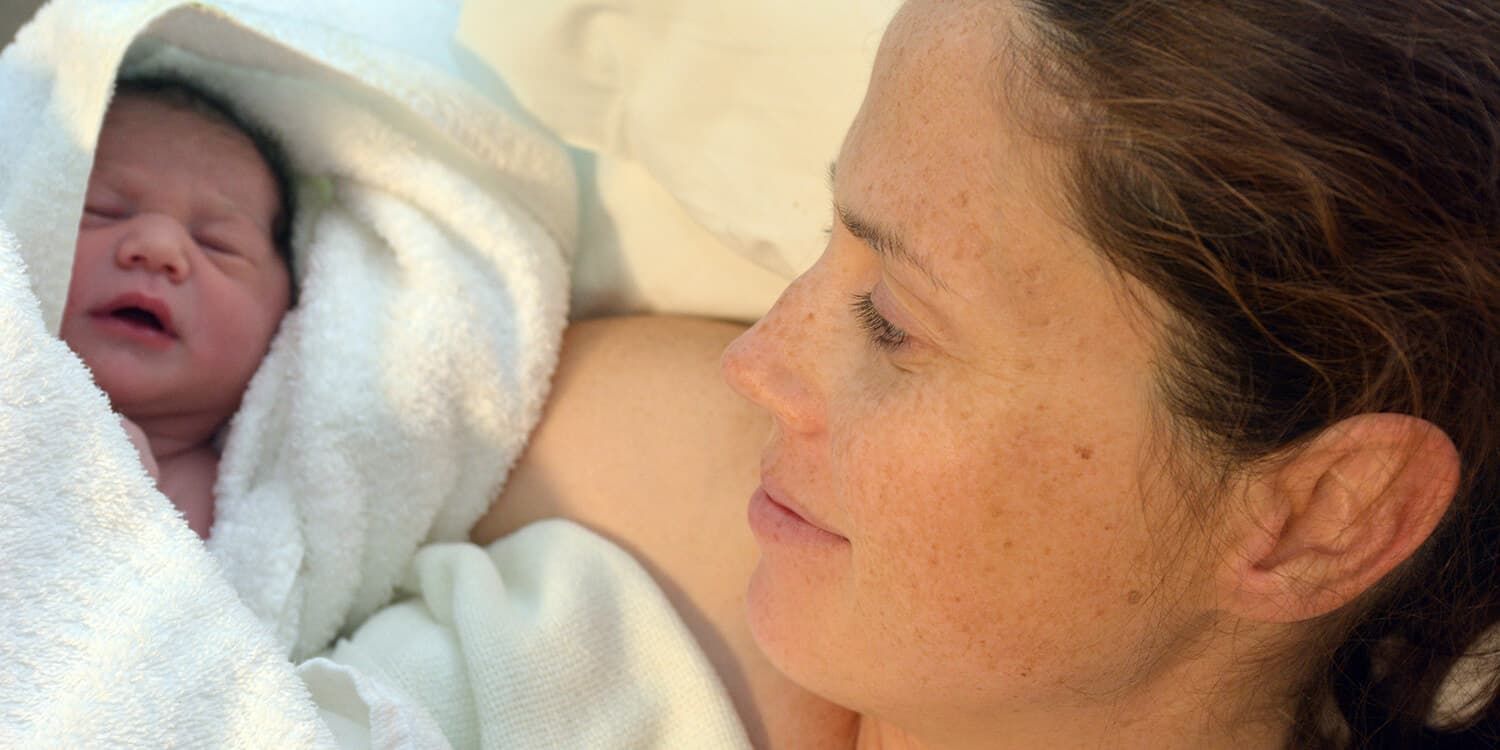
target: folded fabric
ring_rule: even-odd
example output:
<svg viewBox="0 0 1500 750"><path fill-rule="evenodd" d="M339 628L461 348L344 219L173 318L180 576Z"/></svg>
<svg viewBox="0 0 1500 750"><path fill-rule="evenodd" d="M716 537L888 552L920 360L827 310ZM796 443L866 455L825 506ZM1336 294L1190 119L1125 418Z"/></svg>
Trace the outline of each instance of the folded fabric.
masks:
<svg viewBox="0 0 1500 750"><path fill-rule="evenodd" d="M298 667L320 706L372 704L347 699L359 686L347 674L373 676L426 708L453 747L576 748L666 748L730 750L750 745L716 674L667 600L641 566L620 548L568 521L554 520L533 524L484 548L469 544L429 545L420 551L400 590L408 599L377 613L326 655Z"/></svg>
<svg viewBox="0 0 1500 750"><path fill-rule="evenodd" d="M861 100L883 29L900 4L897 0L756 0L752 2L704 2L700 0L465 0L457 35L464 48L491 66L540 121L587 156L581 160L583 227L572 292L575 316L661 311L752 321L761 316L794 276L806 269L822 250L831 218L826 174Z"/></svg>
<svg viewBox="0 0 1500 750"><path fill-rule="evenodd" d="M216 91L281 140L303 185L293 239L301 302L287 316L224 438L210 551L247 606L272 627L278 643L293 657L306 657L388 600L399 576L423 540L459 540L492 500L540 413L566 312L566 256L574 242L576 202L572 168L561 146L463 84L448 41L457 9L452 3L360 2L185 2L181 0L56 0L43 7L0 60L0 213L16 234L46 325L57 328L95 139L118 73L171 73ZM73 471L71 455L47 456L36 471Z"/></svg>
<svg viewBox="0 0 1500 750"><path fill-rule="evenodd" d="M0 57L0 212L17 237L0 228L0 746L375 747L744 747L744 734L712 669L648 575L605 540L561 521L527 530L486 549L442 540L461 540L496 492L540 412L566 311L566 256L573 243L575 202L571 166L560 146L462 85L447 44L456 7L450 3L318 1L54 0ZM183 76L225 96L282 141L303 184L293 238L300 293L225 435L212 538L201 545L145 473L116 416L79 361L56 336L95 140L119 71ZM327 654L292 668L379 609L380 614ZM406 601L380 611L399 585Z"/></svg>
<svg viewBox="0 0 1500 750"><path fill-rule="evenodd" d="M48 333L12 239L0 224L0 747L304 747L332 745L333 739L268 628L250 614L191 531L158 492L86 369L62 342Z"/></svg>

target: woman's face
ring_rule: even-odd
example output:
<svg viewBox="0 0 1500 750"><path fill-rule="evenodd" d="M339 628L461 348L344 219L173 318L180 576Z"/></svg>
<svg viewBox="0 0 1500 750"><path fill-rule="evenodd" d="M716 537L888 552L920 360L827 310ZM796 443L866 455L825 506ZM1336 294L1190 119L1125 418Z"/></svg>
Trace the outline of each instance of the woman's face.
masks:
<svg viewBox="0 0 1500 750"><path fill-rule="evenodd" d="M723 368L732 386L772 414L775 429L763 456L763 488L750 503L750 520L763 554L749 588L749 616L758 643L783 672L814 691L845 706L941 731L962 732L960 713L997 717L1085 704L1143 680L1166 643L1185 626L1153 603L1168 595L1179 605L1187 590L1161 581L1161 548L1173 544L1164 520L1177 500L1150 463L1161 442L1152 378L1155 331L1149 294L1123 279L1062 222L1054 153L1024 130L1017 79L1005 77L1001 10L916 1L899 13L883 43L866 99L844 142L833 180L835 210L830 242L817 264L790 286L770 313L727 350Z"/></svg>

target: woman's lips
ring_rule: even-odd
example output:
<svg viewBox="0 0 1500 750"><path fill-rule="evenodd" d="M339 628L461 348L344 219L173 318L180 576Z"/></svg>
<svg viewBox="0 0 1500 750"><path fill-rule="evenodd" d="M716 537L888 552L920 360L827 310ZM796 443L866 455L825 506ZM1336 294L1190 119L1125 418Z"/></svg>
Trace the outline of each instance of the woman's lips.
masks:
<svg viewBox="0 0 1500 750"><path fill-rule="evenodd" d="M808 521L805 517L778 501L768 493L764 487L759 487L751 497L748 510L748 522L754 534L764 543L829 546L836 545L848 545L849 539Z"/></svg>

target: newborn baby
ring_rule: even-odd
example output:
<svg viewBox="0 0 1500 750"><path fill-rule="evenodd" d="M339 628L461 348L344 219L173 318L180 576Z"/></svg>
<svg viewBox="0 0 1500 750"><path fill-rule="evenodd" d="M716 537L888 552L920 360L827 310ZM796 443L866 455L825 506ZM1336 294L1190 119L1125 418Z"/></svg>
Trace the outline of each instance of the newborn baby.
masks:
<svg viewBox="0 0 1500 750"><path fill-rule="evenodd" d="M219 453L215 438L235 411L292 299L288 240L291 215L288 181L278 148L211 96L177 81L121 81L99 135L61 328L61 337L80 357L122 418L148 469L197 534L206 539L212 526Z"/></svg>

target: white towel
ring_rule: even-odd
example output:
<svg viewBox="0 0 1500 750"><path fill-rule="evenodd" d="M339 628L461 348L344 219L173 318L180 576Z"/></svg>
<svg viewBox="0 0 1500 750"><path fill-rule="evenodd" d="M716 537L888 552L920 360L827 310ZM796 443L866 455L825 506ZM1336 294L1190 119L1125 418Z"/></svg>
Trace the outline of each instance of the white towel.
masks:
<svg viewBox="0 0 1500 750"><path fill-rule="evenodd" d="M573 244L576 202L572 168L560 146L462 84L448 41L458 9L452 2L341 0L186 3L182 0L56 0L43 8L0 58L0 213L16 235L48 328L57 329L94 142L117 74L166 72L195 80L229 99L284 143L295 174L316 176L303 191L293 237L300 292L228 431L216 489L216 516L208 548L241 597L294 659L310 655L385 602L420 542L462 539L495 494L539 415L566 312L566 254Z"/></svg>
<svg viewBox="0 0 1500 750"><path fill-rule="evenodd" d="M554 520L535 523L483 549L471 544L432 544L422 549L400 590L411 597L377 613L323 659L313 659L298 668L320 704L393 705L392 717L409 718L399 701L340 700L352 691L338 682L349 675L378 677L387 688L418 702L455 748L507 748L739 750L749 747L748 739L713 669L650 576L624 551L569 521Z"/></svg>
<svg viewBox="0 0 1500 750"><path fill-rule="evenodd" d="M495 493L538 416L565 315L565 256L574 239L571 165L556 144L458 84L448 45L454 4L397 0L264 0L248 3L165 0L54 0L0 57L0 219L0 277L0 747L746 747L743 731L709 663L649 576L620 549L568 523L539 525L482 550L468 543L418 544L461 538ZM120 424L82 364L56 336L94 142L120 66L132 72L173 71L226 95L285 142L295 172L313 176L293 231L302 301L287 317L227 433L212 538L202 545L144 471ZM293 669L293 660L325 648L337 632L353 630L349 640ZM404 599L356 629L399 585Z"/></svg>
<svg viewBox="0 0 1500 750"><path fill-rule="evenodd" d="M267 627L244 606L205 550L151 480L83 365L45 326L12 239L0 223L0 499L0 747L403 748L665 748L738 750L750 746L723 688L688 631L646 572L622 550L568 522L533 524L483 550L471 544L431 544L420 551L399 585L404 601L379 611L333 650L293 669Z"/></svg>
<svg viewBox="0 0 1500 750"><path fill-rule="evenodd" d="M83 365L62 342L47 333L11 238L0 226L0 747L304 747L332 743L304 689L266 628L245 609L190 530L158 492Z"/></svg>

